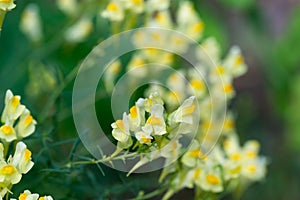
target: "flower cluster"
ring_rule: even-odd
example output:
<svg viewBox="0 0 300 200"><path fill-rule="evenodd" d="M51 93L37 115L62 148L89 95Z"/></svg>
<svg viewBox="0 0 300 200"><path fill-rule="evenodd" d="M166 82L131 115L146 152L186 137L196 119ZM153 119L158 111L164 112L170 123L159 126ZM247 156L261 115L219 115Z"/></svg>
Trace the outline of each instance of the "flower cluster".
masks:
<svg viewBox="0 0 300 200"><path fill-rule="evenodd" d="M166 46L179 54L189 51L189 44L184 37L167 36L154 29L147 33L137 31L132 40L137 48L156 43L161 49L149 48L136 51L126 66L134 82L137 78L144 79L153 69L145 66L149 63L158 63L174 67L176 71L168 76L164 87L156 84L149 87L146 91L147 99L139 99L131 109L129 114L124 113L122 120L118 120L112 124L112 135L118 142L118 147L139 152L142 158L132 169L130 173L150 161L160 157L165 157L165 167L162 172L160 179L170 186L163 199L168 199L175 193L184 188L194 188L196 192L196 198L201 200L201 196L212 197L221 193L235 192L241 188L244 188L252 182L263 180L266 174L266 168L267 162L265 157L259 155L259 143L253 140L248 141L241 147L235 125L235 117L232 111L227 111L227 104L235 95L233 84L233 79L246 73L247 67L239 47L233 46L225 56L221 55L221 49L216 39L212 37L202 38L204 27L202 20L197 14L191 2L183 1L179 6L175 19L171 17L168 6L154 10L144 24L149 27L165 28L179 31L192 39L201 42L194 52L198 65L185 69L179 68L180 64L175 54L161 50ZM113 21L124 20L124 10L129 9L122 1L111 1L101 15ZM111 90L114 82L121 70L121 61L115 61L110 68L106 73L106 84ZM192 142L189 148L184 147L179 138L188 132L193 136ZM162 148L169 144L168 150ZM152 1L140 1L145 4Z"/></svg>
<svg viewBox="0 0 300 200"><path fill-rule="evenodd" d="M150 0L146 1L142 0L112 0L114 1L110 1L106 8L102 13L101 15L105 18L107 18L112 21L120 21L124 20L126 15L126 11L137 14L139 14L143 12L147 12L148 14L155 13L153 12L164 10L168 8L170 4L170 0Z"/></svg>
<svg viewBox="0 0 300 200"><path fill-rule="evenodd" d="M164 104L158 93L153 93L147 99L142 98L138 99L134 106L130 108L130 114L123 113L123 120L118 120L112 124L112 135L118 142L118 148L126 149L132 146L133 142L133 137L136 142L134 147L140 147L141 152L149 152L149 150L154 151L154 149L159 149L166 143L171 140L168 138L180 137L179 135L188 133L192 130L192 126L195 122L196 104L195 99L193 96L185 100L182 105L173 112L169 114L167 114L163 105ZM177 134L179 128L183 127L190 127L184 131L181 130L179 134Z"/></svg>
<svg viewBox="0 0 300 200"><path fill-rule="evenodd" d="M2 113L1 120L2 124L0 128L0 137L1 141L0 146L0 199L11 192L11 188L16 184L20 182L22 175L26 174L32 168L34 164L31 158L32 153L27 147L27 145L21 140L31 135L35 131L36 121L32 116L30 112L25 106L20 103L21 97L13 94L9 89L5 96L5 104L4 109ZM20 195L19 199L38 199L38 197L38 195L34 194L31 195L29 191L25 191L24 193ZM11 145L14 149L14 153L12 156L9 151ZM41 200L45 199L50 200L53 198L49 197L40 197L39 199Z"/></svg>

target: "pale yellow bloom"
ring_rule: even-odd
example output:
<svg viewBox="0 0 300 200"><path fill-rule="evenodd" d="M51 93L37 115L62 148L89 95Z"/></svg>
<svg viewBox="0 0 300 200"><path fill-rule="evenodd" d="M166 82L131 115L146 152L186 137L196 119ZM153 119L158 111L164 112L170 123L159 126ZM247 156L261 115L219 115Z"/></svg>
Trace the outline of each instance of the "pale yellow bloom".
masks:
<svg viewBox="0 0 300 200"><path fill-rule="evenodd" d="M20 118L16 126L17 133L17 137L20 138L24 138L29 136L35 131L35 127L37 123L30 113L31 112L27 109L26 108L20 117Z"/></svg>
<svg viewBox="0 0 300 200"><path fill-rule="evenodd" d="M25 106L20 103L21 97L17 95L15 97L13 94L10 90L7 90L5 98L5 106L2 115L1 120L4 124L5 123L9 121L13 121L17 119L23 112L25 110Z"/></svg>
<svg viewBox="0 0 300 200"><path fill-rule="evenodd" d="M144 10L144 0L122 0L122 4L123 3L125 8L135 13L142 13Z"/></svg>
<svg viewBox="0 0 300 200"><path fill-rule="evenodd" d="M64 12L65 14L70 15L75 15L78 11L78 4L77 0L57 0L57 4L58 8Z"/></svg>
<svg viewBox="0 0 300 200"><path fill-rule="evenodd" d="M210 37L206 39L200 44L198 49L197 50L196 55L200 62L202 62L207 65L209 66L213 66L216 64L214 63L219 63L221 55L221 51L220 46L216 39L212 37Z"/></svg>
<svg viewBox="0 0 300 200"><path fill-rule="evenodd" d="M223 181L221 177L221 173L219 168L213 168L207 167L205 171L201 174L199 181L196 182L196 184L200 186L203 190L208 191L215 192L213 193L218 193L223 191Z"/></svg>
<svg viewBox="0 0 300 200"><path fill-rule="evenodd" d="M124 18L124 8L122 4L118 1L111 1L107 6L105 10L101 12L102 17L106 18L112 21L122 21Z"/></svg>
<svg viewBox="0 0 300 200"><path fill-rule="evenodd" d="M192 125L194 122L194 117L197 112L197 105L195 101L195 97L193 96L185 100L179 108L170 115L170 120L175 122L176 123L184 123Z"/></svg>
<svg viewBox="0 0 300 200"><path fill-rule="evenodd" d="M129 119L130 129L133 131L135 131L139 129L145 122L145 112L144 108L143 108L138 104L136 104L136 105L130 108Z"/></svg>
<svg viewBox="0 0 300 200"><path fill-rule="evenodd" d="M14 4L14 0L0 0L0 10L7 11L9 11L15 8L17 6Z"/></svg>
<svg viewBox="0 0 300 200"><path fill-rule="evenodd" d="M21 173L18 172L17 168L10 163L11 162L7 163L4 161L0 161L0 182L2 182L10 184L16 184L20 181L22 177Z"/></svg>
<svg viewBox="0 0 300 200"><path fill-rule="evenodd" d="M121 71L122 67L120 60L117 60L115 61L109 65L109 66L106 70L104 76L104 80L105 86L108 92L110 92L112 91L114 87L114 83L118 75Z"/></svg>
<svg viewBox="0 0 300 200"><path fill-rule="evenodd" d="M266 166L267 162L265 158L261 157L258 158L253 160L251 160L245 161L242 168L241 175L249 179L249 180L256 181L262 180L265 177L266 173Z"/></svg>
<svg viewBox="0 0 300 200"><path fill-rule="evenodd" d="M38 200L39 196L39 195L35 193L33 195L29 190L25 190L24 192L19 195L19 200Z"/></svg>
<svg viewBox="0 0 300 200"><path fill-rule="evenodd" d="M151 106L150 111L151 115L150 116L147 120L146 122L146 126L149 125L152 127L152 134L155 135L163 135L167 133L166 128L166 124L164 118L164 108L163 106L159 104L154 104L156 105Z"/></svg>
<svg viewBox="0 0 300 200"><path fill-rule="evenodd" d="M195 40L199 40L204 30L204 24L196 12L192 3L187 1L185 1L181 3L177 14L178 30L186 34L190 37Z"/></svg>
<svg viewBox="0 0 300 200"><path fill-rule="evenodd" d="M150 20L146 25L147 27L151 27L168 28L172 28L173 24L171 19L169 11L165 10L167 11L161 11L157 13L156 14L153 19ZM160 35L157 35L155 39L154 37L154 41L156 39L160 39L158 38L162 36ZM157 33L159 34L159 32Z"/></svg>
<svg viewBox="0 0 300 200"><path fill-rule="evenodd" d="M194 167L198 165L199 161L204 160L207 158L206 155L204 155L200 147L200 145L198 141L197 140L193 140L193 141L190 148L189 149L183 156L181 160L181 162L185 165L189 167Z"/></svg>
<svg viewBox="0 0 300 200"><path fill-rule="evenodd" d="M92 32L93 28L93 23L92 23L90 18L86 17L83 17L73 25L67 29L64 35L65 39L69 42L76 43L84 41Z"/></svg>
<svg viewBox="0 0 300 200"><path fill-rule="evenodd" d="M35 4L29 4L25 9L22 14L21 19L20 28L21 30L30 40L34 42L38 42L42 39L43 35L42 30L42 24L39 11L39 7Z"/></svg>
<svg viewBox="0 0 300 200"><path fill-rule="evenodd" d="M225 59L224 64L224 66L226 66L232 75L233 77L237 77L242 75L246 73L247 71L247 65L245 64L243 56L242 56L240 48L236 46L234 46L230 49L229 53Z"/></svg>
<svg viewBox="0 0 300 200"><path fill-rule="evenodd" d="M54 199L50 196L42 196L41 198L40 196L38 200L52 200Z"/></svg>
<svg viewBox="0 0 300 200"><path fill-rule="evenodd" d="M14 166L18 169L19 173L25 174L32 168L34 164L31 160L31 152L23 142L18 142L16 146L16 148L13 158L12 156L12 161L11 161Z"/></svg>
<svg viewBox="0 0 300 200"><path fill-rule="evenodd" d="M147 0L146 3L146 8L148 12L152 12L166 10L170 5L170 0Z"/></svg>
<svg viewBox="0 0 300 200"><path fill-rule="evenodd" d="M123 115L123 119L122 120L118 120L111 125L113 129L112 132L113 137L118 141L118 145L120 145L120 147L127 148L131 146L132 145L132 141L129 129L129 121L128 117L125 112Z"/></svg>
<svg viewBox="0 0 300 200"><path fill-rule="evenodd" d="M15 129L9 124L4 124L6 125L2 125L0 128L0 137L1 139L7 141L5 142L10 142L16 139L17 139L17 137Z"/></svg>
<svg viewBox="0 0 300 200"><path fill-rule="evenodd" d="M143 127L143 130L141 131L136 132L135 135L136 139L142 144L146 144L149 145L151 144L151 140L154 138L151 136L152 129L150 125Z"/></svg>

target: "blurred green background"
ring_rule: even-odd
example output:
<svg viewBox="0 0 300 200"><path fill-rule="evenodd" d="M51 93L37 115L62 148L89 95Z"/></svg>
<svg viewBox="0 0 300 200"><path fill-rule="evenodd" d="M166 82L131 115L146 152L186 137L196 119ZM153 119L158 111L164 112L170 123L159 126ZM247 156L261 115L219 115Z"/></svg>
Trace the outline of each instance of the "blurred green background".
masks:
<svg viewBox="0 0 300 200"><path fill-rule="evenodd" d="M78 139L73 122L71 110L72 85L78 65L97 43L109 36L106 19L93 18L95 26L93 32L86 41L76 44L67 43L62 36L66 28L75 20L64 15L57 7L54 1L45 0L43 1L17 1L17 8L7 14L0 39L0 99L4 98L5 90L10 89L16 94L22 95L22 102L29 107L38 121L38 129L34 136L25 142L33 149L33 158L36 164L32 170L15 189L16 193L28 188L36 192L51 194L57 199L118 199L121 194L123 198L136 196L140 190L150 190L157 187L157 179L159 172L137 175L126 178L125 174L103 166L82 166L69 170L60 168L69 161L77 159L76 155L84 155L89 156ZM233 44L240 45L249 68L248 73L234 82L238 95L231 104L231 108L238 114L237 123L237 128L243 142L247 139L256 139L261 142L262 154L267 155L270 163L266 180L252 185L241 199L300 199L300 56L300 0L194 0L195 5L206 25L205 35L215 36L222 46L224 53ZM44 37L40 43L32 43L20 32L19 23L22 12L28 3L35 3L39 6L43 27ZM193 193L186 189L172 199L180 199ZM108 104L108 98L103 91L104 97L97 104ZM107 126L109 130L112 118L108 113ZM98 6L105 5L102 1ZM1 102L0 108L4 107ZM105 173L103 177L101 170Z"/></svg>

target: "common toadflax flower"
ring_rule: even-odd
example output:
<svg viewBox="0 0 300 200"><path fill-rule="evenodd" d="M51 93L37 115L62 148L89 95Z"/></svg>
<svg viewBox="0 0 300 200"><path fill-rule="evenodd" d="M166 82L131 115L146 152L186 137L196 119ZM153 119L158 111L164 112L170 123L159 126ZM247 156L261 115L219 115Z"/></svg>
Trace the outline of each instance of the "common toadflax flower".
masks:
<svg viewBox="0 0 300 200"><path fill-rule="evenodd" d="M0 127L0 199L6 196L7 200L12 192L13 185L18 184L22 178L22 176L26 174L31 170L35 163L32 160L32 153L22 139L31 135L35 130L36 122L29 110L21 102L21 97L13 94L10 90L7 90L5 97L4 106L1 119L2 123ZM26 190L19 195L19 200L50 200L54 199L50 196L41 196L40 198L38 194L31 194L30 190Z"/></svg>

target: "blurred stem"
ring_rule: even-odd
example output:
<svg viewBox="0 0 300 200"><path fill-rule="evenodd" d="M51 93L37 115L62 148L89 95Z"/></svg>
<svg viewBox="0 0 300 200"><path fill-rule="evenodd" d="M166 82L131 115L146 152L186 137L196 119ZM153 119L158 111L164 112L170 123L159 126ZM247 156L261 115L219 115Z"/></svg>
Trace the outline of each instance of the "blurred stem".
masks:
<svg viewBox="0 0 300 200"><path fill-rule="evenodd" d="M46 119L49 111L53 106L54 105L56 100L60 95L66 86L76 77L78 69L79 69L80 65L78 65L78 66L72 69L70 73L69 73L65 79L54 91L50 97L47 103L44 108L41 112L40 117L39 115L38 121L41 123Z"/></svg>
<svg viewBox="0 0 300 200"><path fill-rule="evenodd" d="M97 160L95 160L81 161L71 162L66 165L68 166L82 165L89 164L93 164L104 163L109 162L115 160L121 160L127 158L134 157L139 154L136 152L133 153L120 155L121 156L115 156L115 157L113 156L105 157L101 159Z"/></svg>
<svg viewBox="0 0 300 200"><path fill-rule="evenodd" d="M1 34L3 22L5 17L6 12L0 9L0 34Z"/></svg>
<svg viewBox="0 0 300 200"><path fill-rule="evenodd" d="M6 158L8 153L9 147L9 145L10 143L3 141L4 152L3 153L3 157Z"/></svg>
<svg viewBox="0 0 300 200"><path fill-rule="evenodd" d="M167 190L169 186L167 184L163 186L162 186L159 188L145 195L144 194L135 198L131 199L132 200L143 200L152 198L157 196L161 194Z"/></svg>

